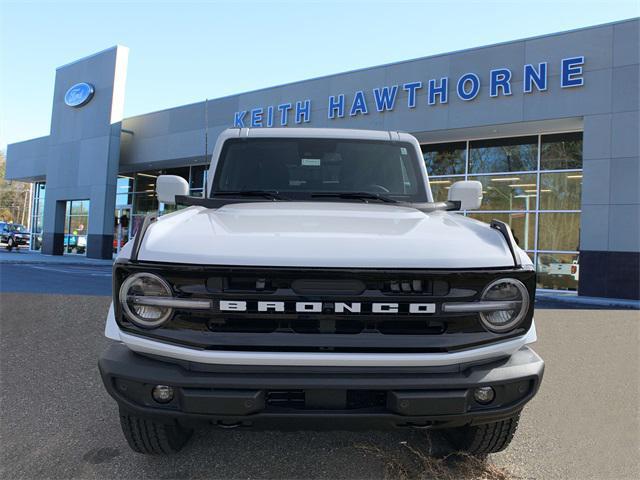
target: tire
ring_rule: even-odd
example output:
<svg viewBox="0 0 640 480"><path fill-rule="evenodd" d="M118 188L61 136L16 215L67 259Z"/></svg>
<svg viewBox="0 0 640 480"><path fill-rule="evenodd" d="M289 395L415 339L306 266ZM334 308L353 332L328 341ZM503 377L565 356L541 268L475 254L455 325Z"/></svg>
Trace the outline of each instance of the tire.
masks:
<svg viewBox="0 0 640 480"><path fill-rule="evenodd" d="M7 250L12 251L15 245L14 243L14 239L13 238L9 238L7 244Z"/></svg>
<svg viewBox="0 0 640 480"><path fill-rule="evenodd" d="M449 429L444 432L446 436L455 449L475 456L484 456L504 450L511 442L517 429L520 415L519 411L516 415L501 421L473 426L468 426L451 429Z"/></svg>
<svg viewBox="0 0 640 480"><path fill-rule="evenodd" d="M180 451L188 441L192 434L192 430L186 429L176 425L170 425L164 424L145 418L122 412L120 414L120 421L123 433L131 449L136 452L141 454L162 455L174 454Z"/></svg>

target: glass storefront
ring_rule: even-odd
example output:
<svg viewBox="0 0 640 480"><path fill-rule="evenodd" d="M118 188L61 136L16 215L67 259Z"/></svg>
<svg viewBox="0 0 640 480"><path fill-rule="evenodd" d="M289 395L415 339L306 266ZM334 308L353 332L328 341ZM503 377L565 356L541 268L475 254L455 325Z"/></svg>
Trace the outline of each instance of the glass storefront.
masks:
<svg viewBox="0 0 640 480"><path fill-rule="evenodd" d="M64 254L78 254L82 255L86 254L88 225L89 217L89 200L74 200L66 202L66 206L64 232Z"/></svg>
<svg viewBox="0 0 640 480"><path fill-rule="evenodd" d="M454 182L466 179L480 181L483 186L483 202L479 211L464 212L467 216L485 222L497 219L509 224L519 245L525 250L536 264L539 288L577 290L579 275L579 241L582 183L582 132L572 132L522 137L464 141L422 145L423 152L434 198L438 200L446 200L449 188ZM207 180L208 164L170 169L145 171L119 175L117 183L114 251L118 246L118 226L120 217L127 215L129 226L120 229L120 238L125 241L136 233L147 213L156 212L163 214L174 211L175 207L158 203L155 193L155 181L160 174L179 175L189 182L191 195L203 195ZM67 202L67 214L65 222L65 253L85 254L89 201L84 199ZM41 249L45 192L45 183L35 183L31 216L31 249Z"/></svg>
<svg viewBox="0 0 640 480"><path fill-rule="evenodd" d="M45 182L38 182L33 185L33 195L31 211L30 236L30 249L40 251L42 244L44 209L46 186Z"/></svg>
<svg viewBox="0 0 640 480"><path fill-rule="evenodd" d="M525 250L536 264L539 288L577 290L579 275L579 241L582 185L582 131L542 135L478 140L422 145L423 152L435 201L447 200L448 190L454 182L467 179L480 181L483 186L483 202L479 211L464 212L468 216L487 223L496 218L509 224L519 245Z"/></svg>
<svg viewBox="0 0 640 480"><path fill-rule="evenodd" d="M148 213L156 212L160 215L175 211L176 207L167 205L158 202L155 192L155 183L158 175L176 175L186 179L190 186L190 194L195 196L202 195L206 184L206 178L209 166L208 164L158 170L151 170L119 175L117 184L116 203L116 209L128 208L130 212L130 224L127 235L133 237L142 224L144 218ZM113 247L117 250L117 241L116 239Z"/></svg>

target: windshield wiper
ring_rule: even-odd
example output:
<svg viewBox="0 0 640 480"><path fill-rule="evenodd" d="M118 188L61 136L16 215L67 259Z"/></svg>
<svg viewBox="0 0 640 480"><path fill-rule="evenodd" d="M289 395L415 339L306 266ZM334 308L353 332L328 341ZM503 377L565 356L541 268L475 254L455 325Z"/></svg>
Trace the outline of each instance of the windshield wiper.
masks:
<svg viewBox="0 0 640 480"><path fill-rule="evenodd" d="M367 192L319 192L315 193L311 193L311 197L331 197L349 199L376 200L387 203L398 203L398 201L385 196L380 194Z"/></svg>
<svg viewBox="0 0 640 480"><path fill-rule="evenodd" d="M278 191L256 190L241 190L237 191L221 191L213 192L211 196L213 197L217 196L246 197L263 197L276 200L288 200L288 198L281 195Z"/></svg>

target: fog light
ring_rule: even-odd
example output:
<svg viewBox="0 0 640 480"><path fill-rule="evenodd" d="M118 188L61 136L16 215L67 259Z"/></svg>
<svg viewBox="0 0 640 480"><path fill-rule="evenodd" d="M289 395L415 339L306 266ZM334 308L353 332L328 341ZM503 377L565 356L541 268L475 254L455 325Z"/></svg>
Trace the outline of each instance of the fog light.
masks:
<svg viewBox="0 0 640 480"><path fill-rule="evenodd" d="M491 387L479 387L474 390L474 398L478 403L485 404L491 403L495 397L495 390Z"/></svg>
<svg viewBox="0 0 640 480"><path fill-rule="evenodd" d="M156 385L152 391L152 396L155 401L159 403L167 403L171 401L174 397L174 392L172 387L164 385Z"/></svg>

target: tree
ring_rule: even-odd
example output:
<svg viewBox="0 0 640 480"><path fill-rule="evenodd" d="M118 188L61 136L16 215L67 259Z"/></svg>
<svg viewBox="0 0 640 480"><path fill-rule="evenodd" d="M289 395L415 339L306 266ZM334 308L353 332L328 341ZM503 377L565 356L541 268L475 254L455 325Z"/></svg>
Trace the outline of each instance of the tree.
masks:
<svg viewBox="0 0 640 480"><path fill-rule="evenodd" d="M0 221L4 221L25 224L29 221L30 195L30 184L25 182L9 181L5 179L6 169L6 160L4 152L0 151Z"/></svg>

